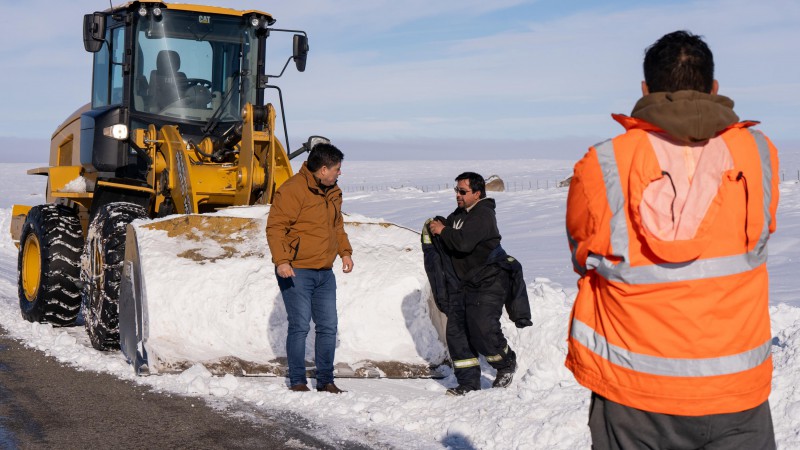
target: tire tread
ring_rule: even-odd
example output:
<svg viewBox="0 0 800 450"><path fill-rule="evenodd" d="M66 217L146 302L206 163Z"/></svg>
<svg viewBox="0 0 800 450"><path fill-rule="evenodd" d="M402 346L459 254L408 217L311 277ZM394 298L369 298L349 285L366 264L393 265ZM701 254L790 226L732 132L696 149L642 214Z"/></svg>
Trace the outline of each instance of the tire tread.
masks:
<svg viewBox="0 0 800 450"><path fill-rule="evenodd" d="M119 326L118 321L119 289L121 274L124 261L126 226L134 220L147 217L147 211L138 204L118 202L106 205L99 210L89 227L81 264L81 279L84 284L81 292L85 327L93 347L99 350L111 350L119 348ZM88 258L96 253L92 246L99 246L98 251L103 256L103 284L98 285L89 272L90 265Z"/></svg>
<svg viewBox="0 0 800 450"><path fill-rule="evenodd" d="M22 316L27 320L33 322L47 322L59 326L73 325L78 315L81 302L79 297L74 294L80 290L77 286L80 275L80 258L83 245L83 235L79 218L71 209L52 204L34 206L28 213L20 238L20 251L18 259L18 290ZM35 233L40 241L41 263L40 283L36 298L32 302L26 299L22 285L22 257L25 240L30 233Z"/></svg>

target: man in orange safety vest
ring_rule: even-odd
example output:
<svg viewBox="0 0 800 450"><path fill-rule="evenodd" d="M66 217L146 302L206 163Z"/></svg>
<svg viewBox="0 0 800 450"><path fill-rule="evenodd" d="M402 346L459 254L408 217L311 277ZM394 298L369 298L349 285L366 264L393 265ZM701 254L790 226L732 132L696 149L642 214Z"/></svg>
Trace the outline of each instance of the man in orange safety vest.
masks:
<svg viewBox="0 0 800 450"><path fill-rule="evenodd" d="M778 194L778 151L764 134L752 127L758 122L740 121L729 98L719 95L712 54L703 39L684 30L664 35L645 51L642 96L630 116L612 115L627 131L615 138L593 146L575 166L567 202L566 224L574 268L581 278L570 320L566 365L579 383L593 391L589 425L594 448L776 448L768 400L772 371L767 262L767 241L776 228Z"/></svg>

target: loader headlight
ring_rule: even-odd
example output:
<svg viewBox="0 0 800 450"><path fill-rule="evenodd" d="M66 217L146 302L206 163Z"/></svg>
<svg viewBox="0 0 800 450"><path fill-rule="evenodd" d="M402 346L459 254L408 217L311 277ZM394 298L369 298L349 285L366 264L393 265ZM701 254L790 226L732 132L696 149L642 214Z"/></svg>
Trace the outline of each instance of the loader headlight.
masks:
<svg viewBox="0 0 800 450"><path fill-rule="evenodd" d="M162 11L160 7L157 6L153 8L153 15L156 17L160 17L162 13Z"/></svg>
<svg viewBox="0 0 800 450"><path fill-rule="evenodd" d="M123 141L128 138L128 127L123 124L116 124L111 126L105 127L103 130L103 135L117 140Z"/></svg>
<svg viewBox="0 0 800 450"><path fill-rule="evenodd" d="M146 16L147 14L147 9L143 6L141 6L138 11L138 14L142 17Z"/></svg>
<svg viewBox="0 0 800 450"><path fill-rule="evenodd" d="M250 23L252 27L256 28L259 26L260 22L259 18L256 16L252 16L250 19Z"/></svg>

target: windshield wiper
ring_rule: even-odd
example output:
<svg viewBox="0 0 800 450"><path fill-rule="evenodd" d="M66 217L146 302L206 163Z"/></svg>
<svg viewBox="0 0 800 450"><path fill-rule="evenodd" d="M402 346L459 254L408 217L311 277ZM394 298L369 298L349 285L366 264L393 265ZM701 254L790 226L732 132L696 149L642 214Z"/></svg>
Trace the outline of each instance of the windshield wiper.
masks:
<svg viewBox="0 0 800 450"><path fill-rule="evenodd" d="M204 136L204 137L212 135L211 134L218 125L220 121L222 113L226 108L232 97L233 89L237 84L242 75L246 75L246 71L238 71L233 74L233 79L224 96L220 105L211 116L206 124L201 130Z"/></svg>

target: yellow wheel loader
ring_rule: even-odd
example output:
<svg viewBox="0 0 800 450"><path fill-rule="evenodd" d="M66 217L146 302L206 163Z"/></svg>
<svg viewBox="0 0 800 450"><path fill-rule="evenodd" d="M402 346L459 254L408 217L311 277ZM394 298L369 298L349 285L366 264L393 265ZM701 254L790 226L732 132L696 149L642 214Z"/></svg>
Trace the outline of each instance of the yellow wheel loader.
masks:
<svg viewBox="0 0 800 450"><path fill-rule="evenodd" d="M285 338L285 317L277 287L271 272L251 282L239 267L225 267L225 259L252 259L251 271L271 270L264 229L268 207L277 188L293 174L290 160L325 138L313 136L291 155L276 137L277 110L264 99L268 89L280 100L284 142L288 143L281 90L269 80L281 77L292 60L299 72L305 69L308 41L304 31L272 28L275 19L265 12L153 1L136 1L84 16L83 39L86 50L94 54L91 102L75 112L52 134L49 165L27 173L48 176L46 205L31 206L14 205L10 231L19 248L19 302L24 319L66 327L80 322L80 312L92 346L101 351L120 348L139 374L182 370L199 360L218 372L282 374L286 357L278 341ZM370 328L359 324L366 337L341 353L347 361L336 376L427 376L429 367L438 366L446 356L441 341L443 322L434 307L422 266L417 233L384 223L347 223L356 250L368 255L378 243L382 249L350 279L354 294L342 304L359 304L358 294L378 298L387 310L373 334L403 335L402 345L389 349L369 334ZM266 74L267 41L278 33L291 34L293 51L277 75ZM250 204L261 216L224 217L220 210ZM384 280L375 286L389 290L364 293L357 279ZM222 348L235 330L245 327L253 334ZM197 280L204 280L206 291L174 296L172 290L190 291ZM256 250L236 248L244 241L254 244ZM372 355L369 361L357 361L361 352ZM220 250L208 257L209 244Z"/></svg>
<svg viewBox="0 0 800 450"><path fill-rule="evenodd" d="M276 110L264 101L265 89L277 89L267 81L281 75L265 75L266 42L271 33L294 31L270 28L275 21L268 13L194 5L138 1L84 16L84 46L94 54L91 102L71 115L52 135L49 167L34 169L28 173L48 176L47 204L32 207L14 206L11 235L19 242L19 295L22 314L25 319L69 326L77 320L82 299L84 322L93 346L100 350L119 347L118 304L127 225L137 219L206 212L233 205L269 203L277 187L292 175L288 154L275 136ZM299 72L304 70L308 47L306 33L299 31L294 34L294 51L283 68L293 59Z"/></svg>

